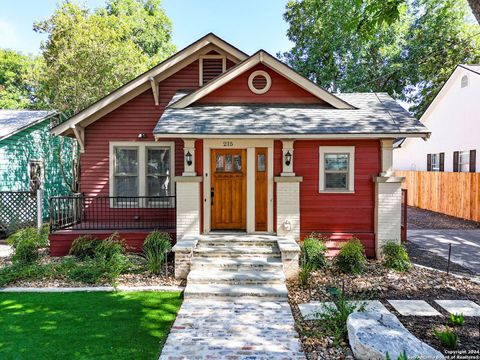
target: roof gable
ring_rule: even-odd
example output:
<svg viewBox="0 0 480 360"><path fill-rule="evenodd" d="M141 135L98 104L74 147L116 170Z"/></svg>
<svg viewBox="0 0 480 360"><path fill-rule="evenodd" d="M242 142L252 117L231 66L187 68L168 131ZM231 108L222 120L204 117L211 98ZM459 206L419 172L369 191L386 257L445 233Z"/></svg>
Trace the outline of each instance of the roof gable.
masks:
<svg viewBox="0 0 480 360"><path fill-rule="evenodd" d="M184 108L190 105L223 86L245 72L260 64L264 65L278 73L293 83L302 88L319 99L338 109L352 109L353 106L331 93L315 84L292 69L282 62L263 50L260 50L249 58L238 64L209 83L169 106L176 109Z"/></svg>
<svg viewBox="0 0 480 360"><path fill-rule="evenodd" d="M137 77L78 113L66 121L60 124L51 130L54 135L62 135L71 134L73 128L77 125L86 126L138 95L142 93L150 87L150 81L160 81L173 74L180 67L187 66L190 62L187 60L193 55L203 50L207 53L213 50L220 49L229 55L229 57L241 62L248 57L246 54L212 33L210 33L176 53L156 66Z"/></svg>

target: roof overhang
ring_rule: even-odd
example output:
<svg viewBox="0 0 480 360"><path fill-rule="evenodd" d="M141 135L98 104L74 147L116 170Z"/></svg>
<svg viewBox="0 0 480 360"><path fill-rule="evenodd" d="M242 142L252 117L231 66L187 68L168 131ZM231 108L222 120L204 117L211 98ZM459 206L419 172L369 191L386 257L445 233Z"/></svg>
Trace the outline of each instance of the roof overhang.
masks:
<svg viewBox="0 0 480 360"><path fill-rule="evenodd" d="M50 111L50 112L46 114L46 115L35 120L19 128L18 128L11 132L2 136L0 136L0 141L4 140L14 135L31 127L41 123L59 114L59 112L57 111Z"/></svg>
<svg viewBox="0 0 480 360"><path fill-rule="evenodd" d="M151 87L151 79L161 81L177 71L194 60L195 55L218 48L226 52L228 57L237 61L242 61L246 59L248 55L211 33L210 33L170 57L159 64L106 96L95 103L76 114L66 121L53 128L50 132L54 135L73 135L72 128L77 127L83 128L110 112L121 105L139 95Z"/></svg>
<svg viewBox="0 0 480 360"><path fill-rule="evenodd" d="M249 58L238 64L206 85L200 88L172 104L168 107L179 109L184 108L188 106L202 98L258 64L263 64L275 71L294 83L320 99L328 103L337 109L353 109L354 107L301 75L288 66L271 55L264 50L260 50Z"/></svg>

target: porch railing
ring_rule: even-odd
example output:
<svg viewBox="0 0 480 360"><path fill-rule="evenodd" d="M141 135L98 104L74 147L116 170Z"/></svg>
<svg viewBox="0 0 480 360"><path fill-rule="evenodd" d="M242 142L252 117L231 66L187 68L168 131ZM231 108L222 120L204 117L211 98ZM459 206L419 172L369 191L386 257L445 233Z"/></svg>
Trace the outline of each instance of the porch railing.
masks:
<svg viewBox="0 0 480 360"><path fill-rule="evenodd" d="M63 229L88 230L140 230L153 229L174 231L176 224L176 205L175 196L147 196L125 197L95 196L75 195L71 196L56 196L50 198L50 228L52 232Z"/></svg>

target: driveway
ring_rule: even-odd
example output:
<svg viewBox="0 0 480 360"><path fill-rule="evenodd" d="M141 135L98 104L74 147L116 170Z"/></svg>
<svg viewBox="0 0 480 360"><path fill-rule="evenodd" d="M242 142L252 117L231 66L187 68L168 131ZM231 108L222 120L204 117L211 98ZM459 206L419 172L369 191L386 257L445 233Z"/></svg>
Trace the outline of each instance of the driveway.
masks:
<svg viewBox="0 0 480 360"><path fill-rule="evenodd" d="M427 230L408 230L408 240L421 248L429 251L445 259L448 259L449 244L452 244L451 261L452 261L470 270L475 273L480 275L480 230L467 230L445 229L429 229Z"/></svg>

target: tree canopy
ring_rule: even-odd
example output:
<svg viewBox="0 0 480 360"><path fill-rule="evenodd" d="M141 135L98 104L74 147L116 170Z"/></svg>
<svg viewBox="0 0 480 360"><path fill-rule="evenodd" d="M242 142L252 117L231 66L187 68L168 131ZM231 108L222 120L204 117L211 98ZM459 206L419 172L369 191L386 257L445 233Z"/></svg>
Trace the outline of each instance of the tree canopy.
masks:
<svg viewBox="0 0 480 360"><path fill-rule="evenodd" d="M63 111L77 112L99 99L170 55L176 50L170 41L172 28L171 23L160 5L160 0L108 0L105 7L91 11L84 5L69 1L63 1L48 19L34 24L34 30L48 35L47 39L41 46L44 65L41 87L44 98L48 100L50 107Z"/></svg>
<svg viewBox="0 0 480 360"><path fill-rule="evenodd" d="M278 55L297 70L320 85L334 91L349 92L373 91L389 93L396 98L409 102L412 110L416 115L421 115L457 64L478 62L480 58L480 26L472 21L466 0L299 0L288 2L284 16L289 25L287 35L294 45L291 51Z"/></svg>

